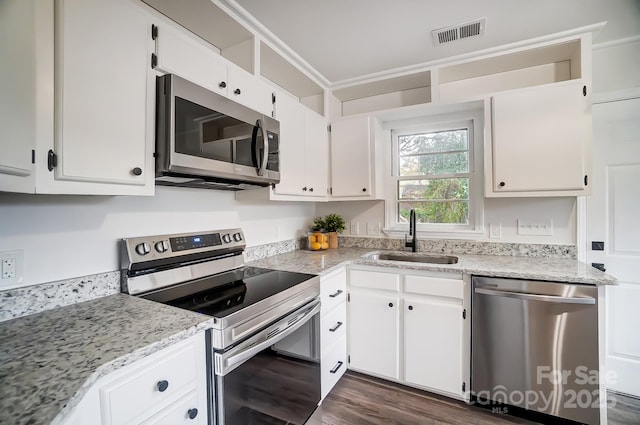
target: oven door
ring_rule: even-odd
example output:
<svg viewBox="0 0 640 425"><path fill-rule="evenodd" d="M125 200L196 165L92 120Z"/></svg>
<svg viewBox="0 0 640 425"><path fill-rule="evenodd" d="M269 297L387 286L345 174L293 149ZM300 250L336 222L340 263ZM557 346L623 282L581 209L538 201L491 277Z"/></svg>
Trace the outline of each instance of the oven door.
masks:
<svg viewBox="0 0 640 425"><path fill-rule="evenodd" d="M291 313L244 341L226 351L213 353L215 373L215 416L217 425L282 424L303 425L311 415L321 400L321 383L319 327L320 301L316 300Z"/></svg>

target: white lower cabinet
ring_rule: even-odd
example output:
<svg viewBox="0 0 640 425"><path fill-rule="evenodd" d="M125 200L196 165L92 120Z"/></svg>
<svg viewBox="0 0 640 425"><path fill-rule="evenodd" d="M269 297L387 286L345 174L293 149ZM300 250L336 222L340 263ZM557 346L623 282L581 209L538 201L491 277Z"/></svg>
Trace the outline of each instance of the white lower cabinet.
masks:
<svg viewBox="0 0 640 425"><path fill-rule="evenodd" d="M350 270L348 292L348 342L349 368L364 373L460 399L468 399L470 356L470 334L469 317L470 280L458 273L424 272L412 270L368 268L360 270Z"/></svg>
<svg viewBox="0 0 640 425"><path fill-rule="evenodd" d="M346 306L346 270L343 268L321 277L321 316L320 320L321 354L321 397L323 400L342 376L347 368L347 348L346 323L347 319Z"/></svg>
<svg viewBox="0 0 640 425"><path fill-rule="evenodd" d="M209 404L207 396L206 361L206 353L204 333L200 333L137 361L101 378L92 386L71 415L62 423L66 425L86 424L99 425L169 424L207 425Z"/></svg>

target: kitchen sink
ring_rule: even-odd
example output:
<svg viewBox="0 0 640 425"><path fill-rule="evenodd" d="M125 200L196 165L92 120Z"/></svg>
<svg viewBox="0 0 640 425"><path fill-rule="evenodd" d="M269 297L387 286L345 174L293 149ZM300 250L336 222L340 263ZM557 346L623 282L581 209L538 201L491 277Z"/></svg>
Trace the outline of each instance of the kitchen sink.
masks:
<svg viewBox="0 0 640 425"><path fill-rule="evenodd" d="M438 264L456 264L458 261L458 257L453 256L426 254L396 253L378 253L367 256L367 258L375 261L379 260L408 262Z"/></svg>

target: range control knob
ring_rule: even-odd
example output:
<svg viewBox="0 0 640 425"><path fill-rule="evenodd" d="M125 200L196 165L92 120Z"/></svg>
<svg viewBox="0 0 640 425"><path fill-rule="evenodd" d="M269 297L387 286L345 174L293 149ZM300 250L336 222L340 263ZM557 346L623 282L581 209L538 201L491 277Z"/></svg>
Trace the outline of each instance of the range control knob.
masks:
<svg viewBox="0 0 640 425"><path fill-rule="evenodd" d="M222 239L224 243L230 243L231 241L231 236L228 234L226 234L222 236Z"/></svg>
<svg viewBox="0 0 640 425"><path fill-rule="evenodd" d="M149 253L150 251L150 246L148 243L144 242L139 244L135 247L135 251L140 255L143 256Z"/></svg>
<svg viewBox="0 0 640 425"><path fill-rule="evenodd" d="M155 245L155 250L160 253L166 252L169 248L168 242L165 240L154 243L156 244Z"/></svg>
<svg viewBox="0 0 640 425"><path fill-rule="evenodd" d="M241 233L237 232L239 233L235 233L233 236L234 241L238 242L242 241L242 237Z"/></svg>

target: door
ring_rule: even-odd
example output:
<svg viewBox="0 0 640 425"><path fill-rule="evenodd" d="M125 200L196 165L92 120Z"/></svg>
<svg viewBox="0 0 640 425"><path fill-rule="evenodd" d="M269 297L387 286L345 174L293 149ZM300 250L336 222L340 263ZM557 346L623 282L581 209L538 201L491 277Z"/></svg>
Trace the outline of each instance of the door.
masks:
<svg viewBox="0 0 640 425"><path fill-rule="evenodd" d="M149 125L151 115L148 99L153 99L154 81L150 71L151 37L151 25L148 18L141 9L129 1L81 0L65 0L56 3L56 44L57 50L56 87L56 134L55 149L58 156L56 179L144 186L148 175L153 175L154 170L146 166L150 161L150 147L153 143L153 132Z"/></svg>
<svg viewBox="0 0 640 425"><path fill-rule="evenodd" d="M311 111L306 111L306 137L305 164L306 178L305 182L309 187L308 195L317 196L327 196L328 170L328 140L327 123L324 117Z"/></svg>
<svg viewBox="0 0 640 425"><path fill-rule="evenodd" d="M296 100L283 93L278 93L275 107L276 111L276 118L280 123L280 182L275 186L274 193L282 195L301 195L305 193L301 189L306 185L305 178L305 152L306 136L305 113L304 107Z"/></svg>
<svg viewBox="0 0 640 425"><path fill-rule="evenodd" d="M594 137L594 152L593 195L587 198L587 241L590 249L592 240L604 242L604 251L587 250L587 263L603 263L607 273L619 278L619 286L607 287L606 344L606 361L607 369L616 373L617 377L607 384L609 389L640 397L640 314L638 308L640 304L640 223L637 218L640 207L640 98L593 104Z"/></svg>
<svg viewBox="0 0 640 425"><path fill-rule="evenodd" d="M372 135L369 116L336 121L331 124L331 176L332 196L336 197L357 196L369 196L372 192L372 170L371 139Z"/></svg>
<svg viewBox="0 0 640 425"><path fill-rule="evenodd" d="M348 306L348 329L349 333L348 348L350 360L348 365L352 368L377 375L399 379L399 358L398 354L399 342L399 298L389 295L367 292L350 292Z"/></svg>
<svg viewBox="0 0 640 425"><path fill-rule="evenodd" d="M494 176L493 189L497 192L515 192L581 190L584 188L585 165L584 166L587 110L582 83L578 81L569 83L555 84L496 94L492 99L493 141L492 139Z"/></svg>
<svg viewBox="0 0 640 425"><path fill-rule="evenodd" d="M404 311L405 380L414 384L458 395L462 395L462 347L463 327L462 306L454 303L447 303L431 300L405 299Z"/></svg>

